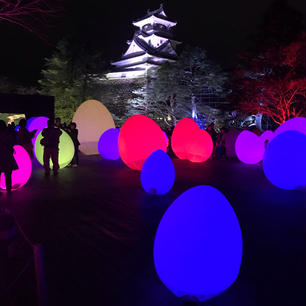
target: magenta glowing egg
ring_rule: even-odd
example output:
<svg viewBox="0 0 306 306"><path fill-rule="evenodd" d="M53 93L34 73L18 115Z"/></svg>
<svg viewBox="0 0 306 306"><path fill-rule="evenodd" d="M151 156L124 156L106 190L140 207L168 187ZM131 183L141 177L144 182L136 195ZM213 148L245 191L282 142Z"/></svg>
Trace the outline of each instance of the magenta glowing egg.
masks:
<svg viewBox="0 0 306 306"><path fill-rule="evenodd" d="M15 145L14 148L14 157L18 166L18 169L13 171L12 174L12 189L18 189L25 185L29 179L31 175L32 169L32 164L31 159L29 155L25 149L21 146L19 145ZM5 189L6 189L6 186L4 173L1 173L0 182L0 188Z"/></svg>
<svg viewBox="0 0 306 306"><path fill-rule="evenodd" d="M145 161L150 155L150 154L159 149L160 149L166 152L167 148L164 134L160 127L151 119L144 115L133 115L124 123L120 130L118 143L120 156L123 162L129 167L136 170L141 170L143 165Z"/></svg>
<svg viewBox="0 0 306 306"><path fill-rule="evenodd" d="M108 159L115 160L119 159L120 157L118 146L118 139L120 131L120 129L116 128L113 128L106 130L101 136L98 143L98 149L100 154L104 159Z"/></svg>
<svg viewBox="0 0 306 306"><path fill-rule="evenodd" d="M235 143L235 151L237 156L240 161L246 164L256 164L262 161L265 150L265 148L264 141L261 140L259 136L258 136L254 133L247 130L243 130L238 136Z"/></svg>
<svg viewBox="0 0 306 306"><path fill-rule="evenodd" d="M189 118L184 118L179 121L176 125L173 131L171 138L171 143L172 149L176 156L180 159L188 159L187 156L187 151L189 146L189 142L192 136L195 133L199 130L197 123L193 120Z"/></svg>
<svg viewBox="0 0 306 306"><path fill-rule="evenodd" d="M298 131L302 133L306 134L306 118L304 117L297 117L290 119L285 122L278 127L275 131L275 136L276 136L286 131L293 130Z"/></svg>
<svg viewBox="0 0 306 306"><path fill-rule="evenodd" d="M30 122L27 127L30 132L34 130L38 130L35 132L35 136L32 139L33 148L35 146L35 142L37 137L42 130L47 127L47 122L49 119L49 118L42 116L38 117L34 117Z"/></svg>

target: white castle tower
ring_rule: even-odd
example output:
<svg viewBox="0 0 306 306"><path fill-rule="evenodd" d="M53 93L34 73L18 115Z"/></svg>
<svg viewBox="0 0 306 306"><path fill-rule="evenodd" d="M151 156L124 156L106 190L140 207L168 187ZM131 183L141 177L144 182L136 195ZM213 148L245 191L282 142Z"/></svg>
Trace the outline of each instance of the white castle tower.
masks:
<svg viewBox="0 0 306 306"><path fill-rule="evenodd" d="M159 9L152 11L148 11L145 17L133 22L133 25L138 28L135 32L132 40L127 42L129 46L126 52L124 53L119 61L112 62L113 67L112 72L106 74L107 79L126 79L141 78L146 76L148 70L158 66L167 61L174 61L177 59L177 55L175 51L176 45L180 43L172 39L172 29L177 23L169 20L163 9L162 3Z"/></svg>

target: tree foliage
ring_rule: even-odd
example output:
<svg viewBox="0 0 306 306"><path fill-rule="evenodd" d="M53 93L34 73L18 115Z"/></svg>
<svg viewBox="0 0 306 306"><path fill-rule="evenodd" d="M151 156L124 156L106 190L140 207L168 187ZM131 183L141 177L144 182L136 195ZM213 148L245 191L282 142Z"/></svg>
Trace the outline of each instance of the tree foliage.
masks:
<svg viewBox="0 0 306 306"><path fill-rule="evenodd" d="M62 118L63 121L70 122L77 107L85 100L93 97L95 84L94 82L95 74L101 63L101 55L96 53L91 53L89 49L85 46L77 43L73 44L67 39L63 39L58 44L54 53L50 58L46 59L45 69L42 70L42 78L39 82L41 88L39 93L54 96L55 98L55 116Z"/></svg>
<svg viewBox="0 0 306 306"><path fill-rule="evenodd" d="M261 26L256 34L252 36L253 44L248 50L240 54L240 65L234 73L231 81L233 90L232 100L237 108L247 115L256 114L268 115L275 123L280 124L293 117L304 115L306 110L305 99L306 81L305 76L305 33L302 32L303 26L303 19L300 14L290 7L283 1L276 1L268 11Z"/></svg>
<svg viewBox="0 0 306 306"><path fill-rule="evenodd" d="M55 0L30 0L26 1L18 0L0 0L0 22L7 22L18 26L36 35L43 40L48 40L43 30L51 23L50 21L59 15L63 10L63 1Z"/></svg>
<svg viewBox="0 0 306 306"><path fill-rule="evenodd" d="M170 116L174 124L178 119L191 116L192 110L196 108L196 115L203 114L208 114L213 111L212 107L206 104L201 97L206 88L211 90L215 96L226 96L226 91L225 86L227 79L227 75L222 71L220 67L213 63L207 56L206 52L202 49L198 47L186 47L182 52L176 62L167 62L151 76L148 84L147 111L156 112L166 118Z"/></svg>

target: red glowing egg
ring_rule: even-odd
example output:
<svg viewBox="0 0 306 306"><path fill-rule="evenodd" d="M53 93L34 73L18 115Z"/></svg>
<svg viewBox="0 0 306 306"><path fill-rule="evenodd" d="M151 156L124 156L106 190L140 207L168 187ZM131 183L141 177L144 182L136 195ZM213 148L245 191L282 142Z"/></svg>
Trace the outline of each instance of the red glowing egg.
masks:
<svg viewBox="0 0 306 306"><path fill-rule="evenodd" d="M195 133L199 130L199 128L195 121L189 118L184 118L179 121L176 125L173 131L171 138L171 143L172 149L176 156L181 159L188 159L186 154L188 149L190 140L192 136Z"/></svg>
<svg viewBox="0 0 306 306"><path fill-rule="evenodd" d="M199 129L195 131L194 130L193 134L188 142L188 146L186 152L186 156L189 161L199 163L204 162L209 159L213 151L213 142L211 137L209 133L204 130L200 129Z"/></svg>
<svg viewBox="0 0 306 306"><path fill-rule="evenodd" d="M129 167L136 170L141 170L144 163L147 158L156 150L160 149L166 152L167 148L165 137L163 132L157 124L151 119L143 115L134 115L127 120L123 125L120 131L118 141L119 150L120 156L123 162Z"/></svg>

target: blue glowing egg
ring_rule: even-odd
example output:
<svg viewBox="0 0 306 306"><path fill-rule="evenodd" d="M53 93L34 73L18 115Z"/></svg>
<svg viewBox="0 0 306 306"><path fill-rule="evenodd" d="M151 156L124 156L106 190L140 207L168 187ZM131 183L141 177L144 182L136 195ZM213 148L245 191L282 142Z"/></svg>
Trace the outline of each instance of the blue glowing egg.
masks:
<svg viewBox="0 0 306 306"><path fill-rule="evenodd" d="M162 195L167 193L172 187L174 183L175 179L175 170L172 161L168 155L164 151L159 149L153 152L146 160L142 168L141 173L141 183L143 188L147 193L151 194L155 194Z"/></svg>
<svg viewBox="0 0 306 306"><path fill-rule="evenodd" d="M118 146L118 140L120 129L116 128L111 128L102 133L102 134L99 140L98 145L98 150L100 154L104 159L108 159L115 160L119 159L120 157Z"/></svg>
<svg viewBox="0 0 306 306"><path fill-rule="evenodd" d="M263 164L263 170L265 175L272 184L280 188L291 190L301 187L306 186L306 134L296 131L288 131L280 134L273 138L267 147L264 155Z"/></svg>
<svg viewBox="0 0 306 306"><path fill-rule="evenodd" d="M234 283L239 273L242 257L242 238L240 226L234 210L224 195L216 188L206 185L200 185L187 190L174 201L163 216L157 230L154 243L154 261L156 272L161 280L169 290L179 297L189 296L204 301L218 295Z"/></svg>

